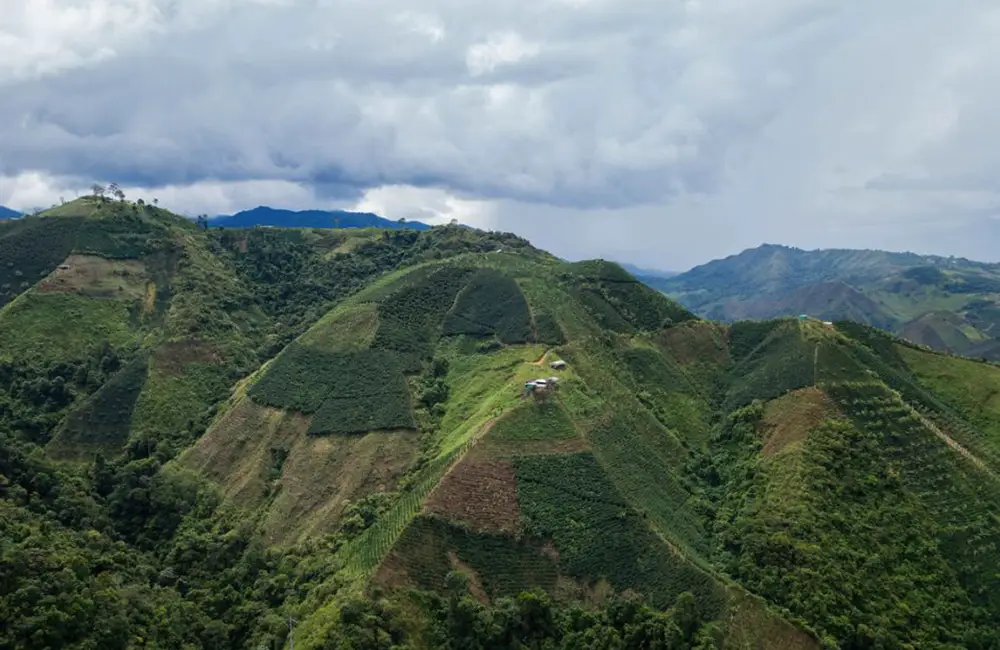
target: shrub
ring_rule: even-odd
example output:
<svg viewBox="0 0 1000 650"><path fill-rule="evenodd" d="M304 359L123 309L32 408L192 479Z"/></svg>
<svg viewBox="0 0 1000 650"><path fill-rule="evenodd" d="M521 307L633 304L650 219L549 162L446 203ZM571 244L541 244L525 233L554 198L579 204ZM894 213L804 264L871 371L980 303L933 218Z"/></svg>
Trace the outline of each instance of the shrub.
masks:
<svg viewBox="0 0 1000 650"><path fill-rule="evenodd" d="M90 451L73 449L77 445L96 446L102 448L117 448L124 444L129 437L134 410L146 379L148 367L148 355L142 354L121 369L93 395L79 407L70 412L54 441L55 446L71 453L76 451L83 452Z"/></svg>
<svg viewBox="0 0 1000 650"><path fill-rule="evenodd" d="M531 316L527 302L520 288L513 279L493 269L480 269L471 278L459 295L452 310L448 313L444 321L443 330L444 335L495 335L503 343L522 343L531 339Z"/></svg>
<svg viewBox="0 0 1000 650"><path fill-rule="evenodd" d="M71 254L77 230L81 222L78 218L45 217L41 218L30 218L0 223L0 307L10 301L25 289L33 285L51 272Z"/></svg>
<svg viewBox="0 0 1000 650"><path fill-rule="evenodd" d="M570 574L581 579L594 580L604 577L618 590L632 589L640 593L656 607L668 608L681 593L688 591L695 595L701 613L717 614L722 608L724 597L722 591L712 578L669 549L647 526L640 515L625 502L603 472L591 453L523 457L516 460L519 503L528 533L552 540L559 554L560 565Z"/></svg>
<svg viewBox="0 0 1000 650"><path fill-rule="evenodd" d="M355 433L387 428L406 428L414 426L408 391L399 358L395 353L385 350L368 350L332 353L298 344L292 344L248 391L249 396L260 404L315 415L309 433Z"/></svg>
<svg viewBox="0 0 1000 650"><path fill-rule="evenodd" d="M394 292L379 297L379 325L372 347L399 353L405 372L418 372L424 360L431 357L434 345L440 336L441 325L456 296L473 271L467 268L452 266L440 266L419 270L406 276L393 285Z"/></svg>
<svg viewBox="0 0 1000 650"><path fill-rule="evenodd" d="M559 404L552 402L531 403L516 409L497 422L490 435L497 440L522 441L573 439L577 434L566 412Z"/></svg>

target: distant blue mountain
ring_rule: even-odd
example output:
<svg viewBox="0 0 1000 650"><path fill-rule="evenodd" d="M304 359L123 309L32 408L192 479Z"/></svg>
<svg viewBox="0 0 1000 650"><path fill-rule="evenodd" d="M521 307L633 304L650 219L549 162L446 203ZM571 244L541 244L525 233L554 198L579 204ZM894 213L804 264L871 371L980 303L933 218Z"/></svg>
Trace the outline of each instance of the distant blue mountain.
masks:
<svg viewBox="0 0 1000 650"><path fill-rule="evenodd" d="M665 279L679 275L678 272L644 268L628 263L620 262L619 265L635 277L639 278L643 277Z"/></svg>
<svg viewBox="0 0 1000 650"><path fill-rule="evenodd" d="M19 217L21 214L20 212L7 208L3 206L0 206L0 219L10 219Z"/></svg>
<svg viewBox="0 0 1000 650"><path fill-rule="evenodd" d="M257 226L268 226L292 228L371 228L427 230L431 227L424 223L407 221L402 223L373 214L343 211L330 211L314 210L294 211L261 206L248 210L242 211L232 215L221 215L209 219L209 226L228 228L247 228Z"/></svg>

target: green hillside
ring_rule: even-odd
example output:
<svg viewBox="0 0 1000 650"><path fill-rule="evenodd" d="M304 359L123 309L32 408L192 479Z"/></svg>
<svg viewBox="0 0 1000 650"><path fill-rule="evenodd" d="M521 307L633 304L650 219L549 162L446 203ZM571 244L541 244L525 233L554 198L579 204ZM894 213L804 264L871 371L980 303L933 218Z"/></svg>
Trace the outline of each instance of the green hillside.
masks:
<svg viewBox="0 0 1000 650"><path fill-rule="evenodd" d="M1000 314L1000 266L961 259L879 251L834 249L809 251L781 246L766 245L715 261L670 278L642 278L646 282L704 317L728 322L805 314L824 320L851 319L896 333L912 342L939 350L973 357L1000 360L1000 331L994 328Z"/></svg>
<svg viewBox="0 0 1000 650"><path fill-rule="evenodd" d="M65 246L47 260L12 258L9 277L38 276L13 285L0 315L0 647L77 648L289 648L333 648L760 648L997 648L1000 611L1000 434L1000 367L927 350L855 321L781 319L720 324L701 319L608 261L563 262L514 236L449 226L417 231L270 229L205 231L159 208L89 197L0 230L0 240L63 235ZM909 257L850 262L875 278L882 263L906 264ZM862 304L838 284L841 299Z"/></svg>

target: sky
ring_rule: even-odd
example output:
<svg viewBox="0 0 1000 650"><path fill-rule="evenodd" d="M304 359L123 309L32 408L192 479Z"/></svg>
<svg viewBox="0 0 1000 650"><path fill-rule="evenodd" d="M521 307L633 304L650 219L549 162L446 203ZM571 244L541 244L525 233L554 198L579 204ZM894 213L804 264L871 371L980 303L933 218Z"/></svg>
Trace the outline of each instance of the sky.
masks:
<svg viewBox="0 0 1000 650"><path fill-rule="evenodd" d="M680 270L766 242L811 248L884 248L1000 261L1000 4L993 0L443 0L0 0L0 204L24 210L85 194L93 183L117 182L130 197L158 198L160 205L189 215L229 213L263 204L292 209L353 209L441 224L455 218L472 226L516 232L566 258L605 257L659 269Z"/></svg>

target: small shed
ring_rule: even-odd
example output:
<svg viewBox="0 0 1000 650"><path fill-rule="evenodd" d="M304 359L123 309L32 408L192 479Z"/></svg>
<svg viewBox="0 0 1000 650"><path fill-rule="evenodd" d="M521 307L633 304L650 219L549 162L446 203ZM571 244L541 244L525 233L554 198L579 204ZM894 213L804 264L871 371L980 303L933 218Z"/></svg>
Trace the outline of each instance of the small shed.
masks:
<svg viewBox="0 0 1000 650"><path fill-rule="evenodd" d="M566 368L566 362L562 360L555 360L550 363L550 367L554 369L559 370Z"/></svg>

